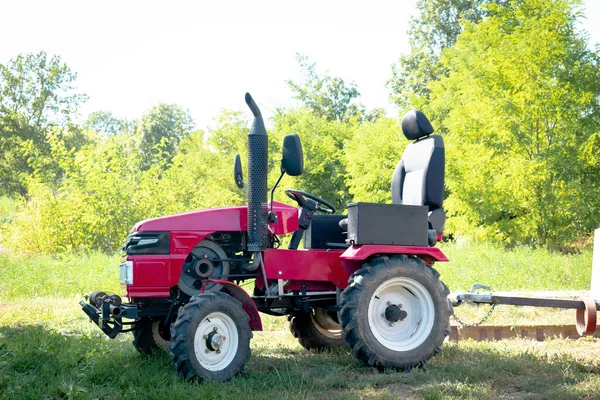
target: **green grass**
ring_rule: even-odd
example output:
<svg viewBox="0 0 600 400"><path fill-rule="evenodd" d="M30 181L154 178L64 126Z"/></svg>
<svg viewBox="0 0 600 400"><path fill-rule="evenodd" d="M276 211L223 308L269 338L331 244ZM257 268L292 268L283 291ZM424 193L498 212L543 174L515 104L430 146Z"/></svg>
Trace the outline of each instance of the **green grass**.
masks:
<svg viewBox="0 0 600 400"><path fill-rule="evenodd" d="M227 383L198 385L181 380L172 371L168 354L161 354L151 358L144 358L134 350L129 334L114 340L107 339L78 309L75 298L65 299L37 298L25 305L19 301L3 302L0 311L0 399L141 399L152 398L294 399L325 398L329 399L460 398L486 399L499 398L538 398L563 399L600 398L600 341L592 339L571 340L557 339L545 342L537 342L521 339L481 343L470 341L447 344L442 355L434 358L427 369L415 370L409 373L381 373L360 364L346 350L317 354L303 350L286 329L285 318L265 317L268 331L255 333L250 357L244 374Z"/></svg>
<svg viewBox="0 0 600 400"><path fill-rule="evenodd" d="M591 275L592 251L587 251L574 255L562 255L541 249L523 248L508 250L489 244L465 247L454 244L441 244L441 249L450 258L450 263L438 263L434 266L441 274L441 278L452 291L466 291L476 282L489 285L495 291L524 290L589 290ZM61 296L81 295L92 290L101 289L119 293L118 256L108 256L98 253L86 255L37 256L26 258L15 258L0 253L0 300L22 297Z"/></svg>
<svg viewBox="0 0 600 400"><path fill-rule="evenodd" d="M578 254L568 255L552 252L540 248L520 247L508 250L498 246L486 243L462 246L457 244L450 245L442 243L440 247L450 260L450 263L438 263L434 266L441 274L441 279L447 284L451 291L468 291L473 283L481 283L489 286L495 291L518 291L563 290L589 290L591 279L592 251L588 250Z"/></svg>
<svg viewBox="0 0 600 400"><path fill-rule="evenodd" d="M0 301L20 297L64 297L77 294L81 296L93 290L104 290L120 293L119 276L119 256L109 256L99 253L93 253L88 255L74 255L68 254L57 256L47 256L43 255L24 258L14 258L5 254L0 254Z"/></svg>
<svg viewBox="0 0 600 400"><path fill-rule="evenodd" d="M264 332L256 332L251 344L253 353L249 359L244 374L227 383L200 385L183 381L172 372L169 356L163 353L149 359L139 355L132 346L130 333L113 340L106 338L84 315L77 304L83 294L94 289L106 289L118 293L118 257L92 254L84 256L40 256L24 259L0 255L0 399L140 399L153 398L294 399L325 398L329 399L462 398L484 399L497 398L546 398L563 399L600 398L600 340L587 338L578 340L558 339L541 342L519 339L480 343L469 341L446 344L444 352L432 360L428 368L405 373L380 373L359 363L346 350L317 354L303 350L288 331L285 318L263 316ZM591 265L591 252L568 256L529 249L504 250L488 245L469 247L442 245L451 260L448 264L435 264L451 290L466 290L474 282L490 284L495 290L567 290L588 289ZM573 323L573 311L551 311L503 306L497 309L488 323ZM486 311L487 306L457 308L456 314L473 320Z"/></svg>

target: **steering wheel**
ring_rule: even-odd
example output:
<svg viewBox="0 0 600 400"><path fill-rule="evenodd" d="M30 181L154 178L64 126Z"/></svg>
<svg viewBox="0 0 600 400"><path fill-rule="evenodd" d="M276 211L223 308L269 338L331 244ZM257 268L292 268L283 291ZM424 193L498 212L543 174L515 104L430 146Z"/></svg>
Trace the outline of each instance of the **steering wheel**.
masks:
<svg viewBox="0 0 600 400"><path fill-rule="evenodd" d="M286 189L285 192L288 197L294 200L298 203L300 207L306 208L312 211L320 211L327 214L335 214L336 211L334 206L330 203L323 199L313 194L293 189Z"/></svg>

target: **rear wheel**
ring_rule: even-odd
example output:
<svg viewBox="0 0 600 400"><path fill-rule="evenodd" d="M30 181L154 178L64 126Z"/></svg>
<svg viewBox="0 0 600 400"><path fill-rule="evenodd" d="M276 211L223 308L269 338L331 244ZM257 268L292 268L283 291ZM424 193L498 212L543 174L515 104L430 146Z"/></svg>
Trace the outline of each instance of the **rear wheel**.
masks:
<svg viewBox="0 0 600 400"><path fill-rule="evenodd" d="M134 347L141 353L145 355L151 355L158 351L167 351L171 336L170 335L170 327L164 323L164 320L154 320L150 318L138 318L136 322L133 332L134 337L133 342Z"/></svg>
<svg viewBox="0 0 600 400"><path fill-rule="evenodd" d="M367 263L350 277L349 285L342 294L341 324L343 328L343 338L353 351L353 355L361 361L371 366L381 369L391 368L405 370L427 363L430 358L441 351L444 339L450 332L449 318L453 311L447 297L449 292L446 286L438 279L439 274L419 259L402 255L391 257L381 257Z"/></svg>
<svg viewBox="0 0 600 400"><path fill-rule="evenodd" d="M309 350L314 350L319 351L336 347L343 347L345 344L342 338L342 329L336 317L323 308L315 308L307 313L296 313L288 316L290 324L290 330L301 346Z"/></svg>
<svg viewBox="0 0 600 400"><path fill-rule="evenodd" d="M249 317L243 309L241 303L230 295L220 292L198 294L191 298L190 302L180 309L177 319L171 327L171 334L172 340L169 346L169 351L173 361L173 368L186 379L193 379L223 382L228 380L242 372L247 358L251 354L249 345L252 334L249 325Z"/></svg>

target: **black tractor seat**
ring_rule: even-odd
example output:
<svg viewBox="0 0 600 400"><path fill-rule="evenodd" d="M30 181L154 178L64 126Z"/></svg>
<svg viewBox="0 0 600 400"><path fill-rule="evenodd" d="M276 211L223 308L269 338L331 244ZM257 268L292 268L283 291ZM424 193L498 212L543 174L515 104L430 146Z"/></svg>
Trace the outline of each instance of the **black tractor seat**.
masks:
<svg viewBox="0 0 600 400"><path fill-rule="evenodd" d="M402 130L406 138L414 141L406 147L402 157L398 163L392 176L392 204L423 206L428 206L429 244L434 245L437 236L443 233L446 217L442 205L444 197L445 153L444 142L441 136L432 134L434 130L426 116L420 110L411 110L402 118ZM339 227L345 233L348 229L348 218L339 220Z"/></svg>

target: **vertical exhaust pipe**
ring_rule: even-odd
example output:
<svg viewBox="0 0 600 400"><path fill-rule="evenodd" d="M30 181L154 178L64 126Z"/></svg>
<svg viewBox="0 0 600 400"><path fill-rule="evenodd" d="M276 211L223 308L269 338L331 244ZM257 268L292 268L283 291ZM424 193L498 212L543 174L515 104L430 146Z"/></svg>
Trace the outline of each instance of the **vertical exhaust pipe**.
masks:
<svg viewBox="0 0 600 400"><path fill-rule="evenodd" d="M245 100L254 116L254 120L248 135L248 250L251 252L259 252L267 249L268 239L267 216L267 194L268 190L267 185L268 161L268 138L261 112L250 94L246 92Z"/></svg>

